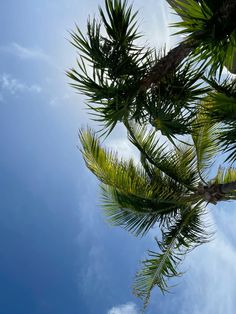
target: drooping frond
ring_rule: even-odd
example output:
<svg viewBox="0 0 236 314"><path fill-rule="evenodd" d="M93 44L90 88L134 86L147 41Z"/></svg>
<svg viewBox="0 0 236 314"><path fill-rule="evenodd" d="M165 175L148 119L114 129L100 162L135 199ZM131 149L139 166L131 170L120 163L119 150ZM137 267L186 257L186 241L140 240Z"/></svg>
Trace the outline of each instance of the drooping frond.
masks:
<svg viewBox="0 0 236 314"><path fill-rule="evenodd" d="M135 166L132 160L126 161L118 159L117 154L109 150L102 148L100 142L98 138L92 130L88 129L80 132L80 140L82 144L82 153L87 166L98 178L103 184L114 185L118 187L116 188L121 188L123 183L128 180L134 185L140 186L140 188L146 185L146 180L145 174L140 168ZM132 190L132 184L129 188ZM133 178L135 180L130 180Z"/></svg>
<svg viewBox="0 0 236 314"><path fill-rule="evenodd" d="M115 226L120 226L137 236L139 235L143 236L157 223L162 224L172 216L174 216L178 209L183 207L184 201L177 196L177 192L174 193L166 188L164 188L165 192L161 191L157 195L153 195L148 197L141 195L138 196L132 193L128 193L107 185L102 185L102 191L103 193L102 202L105 215L109 223Z"/></svg>
<svg viewBox="0 0 236 314"><path fill-rule="evenodd" d="M183 206L182 191L178 184L169 182L167 178L156 172L154 181L150 181L149 177L142 168L134 164L132 160L126 161L118 159L117 155L112 152L102 148L99 141L91 131L87 130L80 133L80 139L83 147L82 150L83 156L87 166L97 177L102 182L103 198L103 202L106 216L113 225L119 225L136 234L145 234L157 221L161 222L165 220L165 216L170 215Z"/></svg>
<svg viewBox="0 0 236 314"><path fill-rule="evenodd" d="M132 125L126 124L129 132L128 135L130 141L137 147L141 154L148 162L161 171L170 178L178 184L183 188L184 187L190 190L194 191L198 179L195 156L193 149L190 147L180 147L177 149L167 149L166 144L159 144L159 140L157 139L155 131L149 131L144 127L140 127Z"/></svg>
<svg viewBox="0 0 236 314"><path fill-rule="evenodd" d="M149 258L142 262L143 268L137 274L134 286L135 294L144 300L144 307L147 307L152 289L156 286L164 293L168 290L169 280L182 274L177 270L186 253L193 249L193 248L210 240L210 234L206 232L206 227L202 221L203 209L200 204L198 204L191 208L186 205L185 209L175 216L165 230L163 230L163 236L162 241L157 241L160 252L158 253L149 250Z"/></svg>

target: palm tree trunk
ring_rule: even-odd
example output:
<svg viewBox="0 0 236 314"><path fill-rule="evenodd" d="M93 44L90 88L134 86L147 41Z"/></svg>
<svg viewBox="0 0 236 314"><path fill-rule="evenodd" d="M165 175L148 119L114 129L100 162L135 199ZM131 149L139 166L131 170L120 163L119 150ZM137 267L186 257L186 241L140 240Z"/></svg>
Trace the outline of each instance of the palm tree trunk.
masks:
<svg viewBox="0 0 236 314"><path fill-rule="evenodd" d="M176 68L193 50L198 44L198 40L194 41L196 42L190 41L192 42L186 41L181 43L176 47L169 51L169 53L155 64L146 76L141 80L139 90L144 91L148 89L152 84L159 85L161 79L176 69ZM211 19L214 26L215 35L217 39L225 38L225 37L233 32L236 28L236 0L225 0L222 4L219 9L215 11Z"/></svg>
<svg viewBox="0 0 236 314"><path fill-rule="evenodd" d="M197 193L194 194L197 195L202 196L200 197L209 203L216 204L217 204L218 201L225 200L227 199L227 194L229 194L234 191L236 191L236 181L233 181L228 183L222 184L216 184L214 183L210 185L206 186L205 186L200 183L199 184L197 192Z"/></svg>
<svg viewBox="0 0 236 314"><path fill-rule="evenodd" d="M169 51L169 53L155 64L150 71L146 77L141 81L140 88L141 91L145 91L147 89L153 84L158 85L158 84L163 77L173 71L189 54L193 49L195 47L191 44L186 42L182 42L176 47Z"/></svg>

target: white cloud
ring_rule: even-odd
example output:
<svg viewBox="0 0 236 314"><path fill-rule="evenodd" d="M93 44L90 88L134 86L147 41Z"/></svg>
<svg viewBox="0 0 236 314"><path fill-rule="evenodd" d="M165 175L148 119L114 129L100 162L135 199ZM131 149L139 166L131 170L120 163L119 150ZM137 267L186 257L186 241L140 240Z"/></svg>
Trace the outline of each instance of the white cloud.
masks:
<svg viewBox="0 0 236 314"><path fill-rule="evenodd" d="M17 56L18 57L24 59L31 59L48 60L48 56L40 49L39 48L25 47L24 46L17 43L12 43L8 45L0 47L0 51L10 53Z"/></svg>
<svg viewBox="0 0 236 314"><path fill-rule="evenodd" d="M113 307L106 313L109 314L138 314L137 308L135 304L131 302L128 303L114 307Z"/></svg>
<svg viewBox="0 0 236 314"><path fill-rule="evenodd" d="M18 93L27 92L36 93L40 93L42 89L39 85L35 84L27 84L18 80L18 79L12 77L8 74L2 73L4 74L0 74L0 91L3 93L9 93L13 95L17 94ZM3 96L2 93L0 99L3 100Z"/></svg>

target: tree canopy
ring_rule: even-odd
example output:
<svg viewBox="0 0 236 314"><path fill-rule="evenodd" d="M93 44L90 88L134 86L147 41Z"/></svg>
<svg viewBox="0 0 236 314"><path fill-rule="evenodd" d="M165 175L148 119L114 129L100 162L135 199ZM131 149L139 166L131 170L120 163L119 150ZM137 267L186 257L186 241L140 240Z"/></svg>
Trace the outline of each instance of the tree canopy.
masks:
<svg viewBox="0 0 236 314"><path fill-rule="evenodd" d="M211 236L204 219L208 203L216 205L220 201L236 200L236 171L234 164L236 157L236 83L234 74L236 70L236 0L204 0L166 0L181 20L173 25L179 29L175 36L182 35L180 43L169 51L160 48L143 47L139 44L141 35L137 26L137 12L124 0L105 0L104 8L99 7L99 19L89 19L87 25L87 33L83 34L78 26L71 36L71 42L78 52L77 67L66 72L72 81L71 85L87 97L87 104L94 120L102 124L101 133L96 133L90 129L80 131L81 149L86 165L101 182L104 213L111 224L122 227L137 236L144 236L154 225L159 226L161 237L156 238L157 252L149 251L147 259L143 261L143 268L137 272L133 292L144 300L144 308L147 306L153 287L158 286L162 292L168 291L170 279L179 275L179 266L185 255L195 247L211 240ZM140 152L140 161L138 165L132 160L121 160L116 153L103 147L100 142L100 137L108 136L119 122L127 129L127 138ZM219 153L224 153L225 168L219 167L214 176L209 177L212 164Z"/></svg>

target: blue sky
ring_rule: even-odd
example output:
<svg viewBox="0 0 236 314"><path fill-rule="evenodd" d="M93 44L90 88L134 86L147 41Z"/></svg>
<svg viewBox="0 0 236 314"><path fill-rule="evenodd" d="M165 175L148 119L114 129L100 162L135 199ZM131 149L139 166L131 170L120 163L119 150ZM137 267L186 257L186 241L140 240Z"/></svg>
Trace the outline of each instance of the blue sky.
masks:
<svg viewBox="0 0 236 314"><path fill-rule="evenodd" d="M17 1L9 0L0 2L1 17L0 22L1 33L0 44L0 141L1 145L0 166L0 314L137 314L141 303L131 294L131 285L140 260L144 257L147 250L153 246L154 229L146 238L139 240L120 229L111 227L106 223L99 206L99 193L97 181L85 167L78 149L78 129L89 123L84 104L84 99L68 86L65 70L75 65L76 53L68 41L69 37L68 31L73 29L75 22L84 30L88 14L92 16L97 12L98 0L79 1L71 0L27 0ZM214 242L197 249L186 258L183 268L187 270L185 276L178 280L179 285L173 289L173 293L163 297L158 291L154 292L147 314L199 314L234 314L236 306L235 292L236 272L236 235L235 230L236 216L235 207L221 204L211 209L208 219L216 232ZM168 48L174 44L166 27L173 18L164 2L151 0L144 6L142 0L136 0L133 5L140 10L140 27L152 45L167 43ZM125 142L125 133L120 128L106 144L119 150L122 155L129 156L135 153L130 145Z"/></svg>

